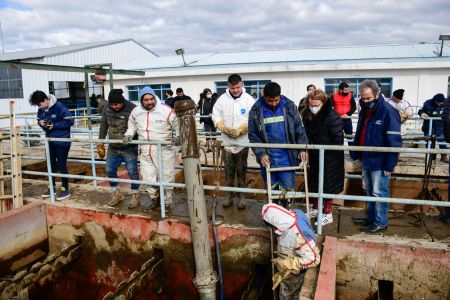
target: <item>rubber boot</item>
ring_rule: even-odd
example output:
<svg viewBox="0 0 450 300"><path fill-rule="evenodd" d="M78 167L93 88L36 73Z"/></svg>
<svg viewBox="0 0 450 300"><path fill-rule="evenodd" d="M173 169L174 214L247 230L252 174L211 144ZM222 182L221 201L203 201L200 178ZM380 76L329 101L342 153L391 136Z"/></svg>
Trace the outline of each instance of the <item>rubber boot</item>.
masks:
<svg viewBox="0 0 450 300"><path fill-rule="evenodd" d="M238 205L238 209L245 209L247 205L246 202L246 197L245 193L241 192L240 195L240 197Z"/></svg>
<svg viewBox="0 0 450 300"><path fill-rule="evenodd" d="M227 195L225 201L222 205L224 206L222 207L228 207L232 206L233 202L233 192L227 192Z"/></svg>
<svg viewBox="0 0 450 300"><path fill-rule="evenodd" d="M441 154L441 161L445 163L448 163L448 159L446 154Z"/></svg>
<svg viewBox="0 0 450 300"><path fill-rule="evenodd" d="M123 193L119 190L116 190L113 194L111 199L108 203L107 205L113 207L117 205L118 204L123 201L124 197Z"/></svg>
<svg viewBox="0 0 450 300"><path fill-rule="evenodd" d="M133 209L139 207L140 203L140 199L139 201L140 195L137 193L133 193L131 197L131 200L129 204L128 205L128 209Z"/></svg>

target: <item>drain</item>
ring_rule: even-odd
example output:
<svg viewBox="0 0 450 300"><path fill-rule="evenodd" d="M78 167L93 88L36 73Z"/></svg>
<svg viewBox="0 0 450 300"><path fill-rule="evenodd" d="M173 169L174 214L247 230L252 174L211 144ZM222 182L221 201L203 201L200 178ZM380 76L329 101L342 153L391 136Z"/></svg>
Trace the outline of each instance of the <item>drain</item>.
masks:
<svg viewBox="0 0 450 300"><path fill-rule="evenodd" d="M393 289L394 285L392 281L386 280L378 280L378 300L393 300Z"/></svg>

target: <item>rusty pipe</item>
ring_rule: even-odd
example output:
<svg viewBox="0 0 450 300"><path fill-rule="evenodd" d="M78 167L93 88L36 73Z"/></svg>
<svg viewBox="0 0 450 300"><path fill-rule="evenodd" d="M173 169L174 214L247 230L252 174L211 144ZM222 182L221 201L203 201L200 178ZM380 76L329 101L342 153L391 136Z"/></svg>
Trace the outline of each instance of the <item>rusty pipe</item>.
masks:
<svg viewBox="0 0 450 300"><path fill-rule="evenodd" d="M197 140L195 121L195 102L190 100L176 102L175 109L178 119L182 153L183 164L190 220L191 235L196 269L196 276L193 281L198 290L201 300L211 300L216 299L216 285L218 278L216 273L213 268L208 223L204 193L201 166L199 158L199 150Z"/></svg>

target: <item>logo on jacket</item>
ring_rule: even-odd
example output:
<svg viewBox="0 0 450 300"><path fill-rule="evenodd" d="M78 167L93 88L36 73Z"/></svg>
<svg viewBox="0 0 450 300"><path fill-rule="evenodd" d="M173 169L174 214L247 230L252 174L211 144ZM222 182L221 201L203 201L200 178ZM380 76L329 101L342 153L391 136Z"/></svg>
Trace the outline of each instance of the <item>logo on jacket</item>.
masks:
<svg viewBox="0 0 450 300"><path fill-rule="evenodd" d="M378 120L374 123L377 125L382 125L382 121L380 120Z"/></svg>
<svg viewBox="0 0 450 300"><path fill-rule="evenodd" d="M56 114L52 114L51 116L52 118L56 118Z"/></svg>
<svg viewBox="0 0 450 300"><path fill-rule="evenodd" d="M242 116L243 115L246 113L246 109L245 108L241 108L240 112Z"/></svg>

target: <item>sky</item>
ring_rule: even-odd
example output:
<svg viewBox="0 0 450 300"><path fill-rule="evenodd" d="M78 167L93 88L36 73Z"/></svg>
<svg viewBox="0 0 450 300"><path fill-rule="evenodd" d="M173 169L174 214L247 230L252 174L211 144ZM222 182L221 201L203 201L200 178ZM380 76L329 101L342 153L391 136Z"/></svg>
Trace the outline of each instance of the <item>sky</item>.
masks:
<svg viewBox="0 0 450 300"><path fill-rule="evenodd" d="M440 33L450 33L450 0L398 0L394 1L382 0L224 0L220 1L158 0L131 0L127 1L109 0L65 0L0 0L0 21L2 26L5 52L109 40L132 38L159 55L173 55L176 48L184 48L186 53L237 52L251 50L290 49L355 45L394 44L416 42L437 42Z"/></svg>

